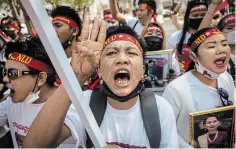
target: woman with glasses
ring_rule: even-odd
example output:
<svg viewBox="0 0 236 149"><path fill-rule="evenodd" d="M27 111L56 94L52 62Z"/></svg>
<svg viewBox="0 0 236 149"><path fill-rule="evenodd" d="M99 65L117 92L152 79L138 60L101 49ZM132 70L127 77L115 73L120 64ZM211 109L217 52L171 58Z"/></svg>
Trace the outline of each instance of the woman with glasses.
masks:
<svg viewBox="0 0 236 149"><path fill-rule="evenodd" d="M234 87L233 80L226 70L230 57L230 49L224 36L220 31L215 28L209 28L204 28L198 31L190 37L188 44L191 48L190 54L191 52L190 58L194 61L195 65L195 69L190 71L173 81L166 87L164 92L163 97L167 99L174 109L175 114L177 123L177 127L179 136L179 141L180 147L189 147L189 130L186 128L189 128L189 120L188 122L189 113L194 112L225 106L232 105L234 100Z"/></svg>
<svg viewBox="0 0 236 149"><path fill-rule="evenodd" d="M8 98L4 101L0 103L0 126L2 126L9 122L10 129L13 141L15 143L15 147L22 147L29 129L34 120L38 113L55 90L57 89L54 85L57 76L53 66L42 44L39 39L37 39L26 37L28 38L22 38L15 42L8 43L6 49L7 62L3 71L3 80L11 92ZM64 125L61 131L63 135L55 140L55 148L61 144L63 148L64 147L75 147L77 134L71 134L71 129L77 128L81 123L79 119L75 110L71 107L70 107L64 121ZM68 137L70 142L68 145ZM84 131L80 131L81 134Z"/></svg>

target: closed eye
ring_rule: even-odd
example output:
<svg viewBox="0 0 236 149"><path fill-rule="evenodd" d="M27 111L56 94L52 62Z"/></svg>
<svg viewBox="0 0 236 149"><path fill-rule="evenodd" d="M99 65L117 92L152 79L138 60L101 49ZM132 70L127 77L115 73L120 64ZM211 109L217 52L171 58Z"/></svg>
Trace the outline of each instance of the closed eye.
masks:
<svg viewBox="0 0 236 149"><path fill-rule="evenodd" d="M138 56L139 55L135 52L126 52L130 55L134 55Z"/></svg>
<svg viewBox="0 0 236 149"><path fill-rule="evenodd" d="M105 55L108 56L112 56L118 53L114 51L110 51L112 52L109 52Z"/></svg>

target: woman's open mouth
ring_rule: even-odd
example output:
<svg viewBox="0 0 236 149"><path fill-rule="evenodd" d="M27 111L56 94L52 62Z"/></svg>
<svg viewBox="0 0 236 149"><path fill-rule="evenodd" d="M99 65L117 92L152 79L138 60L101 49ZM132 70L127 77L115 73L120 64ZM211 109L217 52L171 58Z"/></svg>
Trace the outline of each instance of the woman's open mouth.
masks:
<svg viewBox="0 0 236 149"><path fill-rule="evenodd" d="M213 62L215 63L217 67L224 67L226 65L224 63L226 59L226 57L222 57L218 59Z"/></svg>
<svg viewBox="0 0 236 149"><path fill-rule="evenodd" d="M129 71L124 69L121 69L117 71L114 77L115 83L117 86L127 86L129 84L130 80L130 75Z"/></svg>

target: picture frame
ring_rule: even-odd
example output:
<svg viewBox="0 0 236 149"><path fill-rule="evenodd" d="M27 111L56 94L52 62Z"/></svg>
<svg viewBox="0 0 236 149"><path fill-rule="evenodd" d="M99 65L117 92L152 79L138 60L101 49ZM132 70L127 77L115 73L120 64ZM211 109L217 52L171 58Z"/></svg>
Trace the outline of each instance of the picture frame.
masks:
<svg viewBox="0 0 236 149"><path fill-rule="evenodd" d="M168 81L167 76L167 75L169 71L172 67L172 55L173 51L172 49L168 49L166 50L154 51L146 52L144 58L144 68L145 72L144 76L145 80L144 81L145 88L149 88L150 90L158 92L162 92L167 84Z"/></svg>
<svg viewBox="0 0 236 149"><path fill-rule="evenodd" d="M196 148L234 148L235 146L235 110L236 106L232 104L232 106L221 107L219 108L213 109L197 112L189 113L189 125L190 145Z"/></svg>

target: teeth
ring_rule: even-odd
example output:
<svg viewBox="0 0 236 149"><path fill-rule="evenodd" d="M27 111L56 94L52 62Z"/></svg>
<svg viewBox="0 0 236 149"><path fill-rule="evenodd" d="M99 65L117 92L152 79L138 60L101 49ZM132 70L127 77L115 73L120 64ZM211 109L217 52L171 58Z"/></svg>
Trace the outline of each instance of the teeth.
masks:
<svg viewBox="0 0 236 149"><path fill-rule="evenodd" d="M128 73L128 71L124 70L119 70L118 73Z"/></svg>
<svg viewBox="0 0 236 149"><path fill-rule="evenodd" d="M126 84L129 82L126 80L124 81L116 81L117 83L121 85Z"/></svg>

